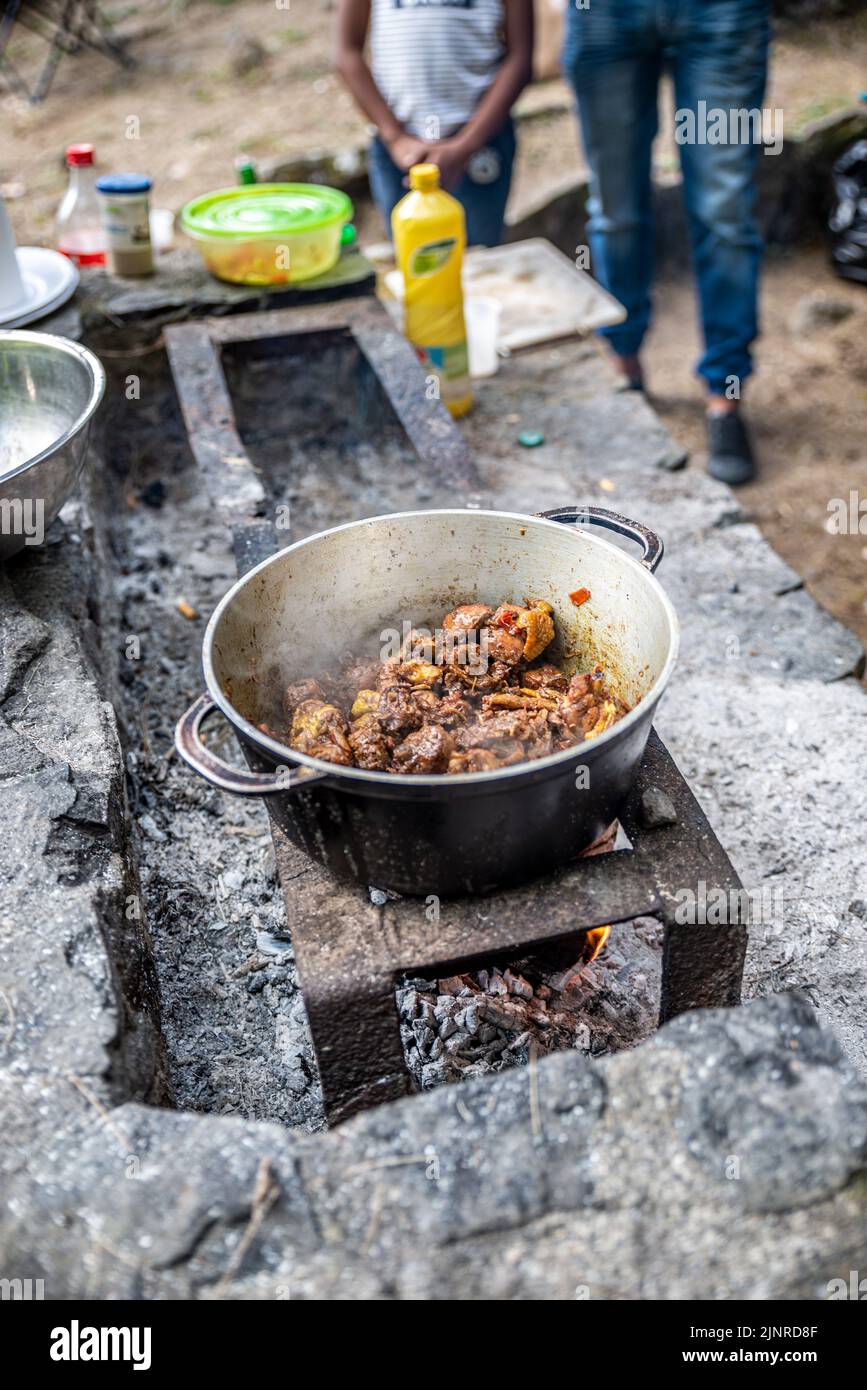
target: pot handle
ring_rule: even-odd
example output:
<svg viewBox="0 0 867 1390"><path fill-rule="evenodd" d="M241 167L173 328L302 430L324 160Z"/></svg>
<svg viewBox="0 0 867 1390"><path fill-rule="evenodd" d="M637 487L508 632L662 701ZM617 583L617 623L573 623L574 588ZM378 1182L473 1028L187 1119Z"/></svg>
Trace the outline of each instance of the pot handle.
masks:
<svg viewBox="0 0 867 1390"><path fill-rule="evenodd" d="M594 506L572 508L566 507L538 513L537 516L566 524L594 524L617 533L637 542L643 550L641 562L651 573L657 568L664 554L664 544L660 536L642 524L612 511Z"/></svg>
<svg viewBox="0 0 867 1390"><path fill-rule="evenodd" d="M178 721L175 732L175 747L185 762L211 785L231 793L249 796L258 796L290 791L301 785L320 780L327 774L306 768L287 766L273 773L260 773L247 769L237 768L216 757L201 740L200 729L203 722L218 707L209 694L202 694Z"/></svg>

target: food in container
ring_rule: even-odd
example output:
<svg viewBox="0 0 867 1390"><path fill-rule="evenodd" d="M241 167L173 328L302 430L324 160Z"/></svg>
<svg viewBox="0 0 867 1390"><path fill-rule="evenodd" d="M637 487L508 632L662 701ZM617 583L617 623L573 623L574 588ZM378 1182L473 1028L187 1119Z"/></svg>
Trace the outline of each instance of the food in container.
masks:
<svg viewBox="0 0 867 1390"><path fill-rule="evenodd" d="M192 200L181 212L181 226L196 244L209 271L218 278L233 283L256 285L279 285L303 281L325 273L335 265L339 257L345 227L352 215L352 202L343 192L323 185L271 183L223 189Z"/></svg>
<svg viewBox="0 0 867 1390"><path fill-rule="evenodd" d="M175 733L179 754L215 787L245 796L267 796L273 819L297 846L344 881L384 886L399 893L448 896L519 882L570 862L619 815L644 751L653 716L673 669L679 639L676 614L653 573L663 553L662 540L640 524L599 508L562 508L535 516L459 508L369 518L304 538L247 573L226 596L209 622L202 651L207 691L182 718ZM521 654L529 663L522 686L547 677L550 689L562 676L589 672L592 685L599 667L611 703L622 702L630 711L609 721L596 690L576 688L573 709L560 714L581 716L583 740L506 766L409 775L324 759L316 752L290 747L263 728L285 711L287 687L303 673L338 669L344 650L367 654L399 632L386 633L398 615L432 624L448 605L495 613L507 594L537 600L537 617L519 613L513 624L524 640L534 622L539 632L539 600L553 609L555 637L544 647L537 641ZM220 708L240 737L249 768L232 767L200 739L200 724L214 709ZM630 538L642 546L641 562L596 534L597 526ZM307 730L317 744L334 717L314 706ZM373 684L355 688L359 721ZM538 656L561 672L539 670L526 680ZM592 705L599 707L589 731L582 727ZM387 701L405 707L406 692Z"/></svg>
<svg viewBox="0 0 867 1390"><path fill-rule="evenodd" d="M120 276L146 275L154 272L150 232L149 205L151 182L147 176L133 173L121 173L99 177L96 184L102 226L105 234L110 271Z"/></svg>

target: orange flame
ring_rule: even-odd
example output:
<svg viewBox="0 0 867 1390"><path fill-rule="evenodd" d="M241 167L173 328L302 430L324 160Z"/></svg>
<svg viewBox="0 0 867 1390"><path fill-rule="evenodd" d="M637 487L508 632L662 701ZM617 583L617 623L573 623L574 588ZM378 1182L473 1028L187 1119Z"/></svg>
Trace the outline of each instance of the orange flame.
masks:
<svg viewBox="0 0 867 1390"><path fill-rule="evenodd" d="M587 931L585 938L585 964L590 964L598 956L606 942L612 929L610 924Z"/></svg>

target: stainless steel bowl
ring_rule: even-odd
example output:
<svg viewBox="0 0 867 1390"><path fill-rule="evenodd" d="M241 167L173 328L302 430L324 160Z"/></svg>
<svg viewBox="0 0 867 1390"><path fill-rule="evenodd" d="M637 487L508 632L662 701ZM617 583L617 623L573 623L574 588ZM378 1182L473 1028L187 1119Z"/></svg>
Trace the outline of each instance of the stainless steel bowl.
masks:
<svg viewBox="0 0 867 1390"><path fill-rule="evenodd" d="M24 330L0 331L0 561L10 558L27 544L40 544L46 530L74 489L85 460L89 423L104 394L105 372L95 355L75 342L57 336Z"/></svg>

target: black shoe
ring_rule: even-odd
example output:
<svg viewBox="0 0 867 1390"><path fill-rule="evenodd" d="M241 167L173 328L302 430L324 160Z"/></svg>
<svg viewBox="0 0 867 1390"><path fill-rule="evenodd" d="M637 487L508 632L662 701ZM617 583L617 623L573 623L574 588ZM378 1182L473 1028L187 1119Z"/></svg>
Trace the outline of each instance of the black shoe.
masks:
<svg viewBox="0 0 867 1390"><path fill-rule="evenodd" d="M708 450L708 471L713 477L734 487L752 480L756 474L756 467L748 434L739 412L706 415Z"/></svg>

